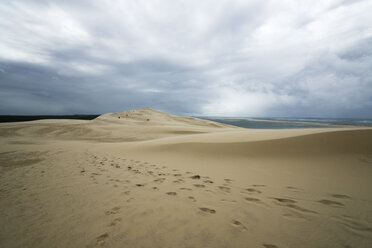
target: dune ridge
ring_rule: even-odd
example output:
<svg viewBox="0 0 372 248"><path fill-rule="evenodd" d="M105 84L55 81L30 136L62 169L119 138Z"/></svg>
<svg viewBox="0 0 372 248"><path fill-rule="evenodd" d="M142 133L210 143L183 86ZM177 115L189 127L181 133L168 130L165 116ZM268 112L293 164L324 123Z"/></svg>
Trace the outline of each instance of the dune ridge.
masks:
<svg viewBox="0 0 372 248"><path fill-rule="evenodd" d="M193 139L186 141L183 139L177 139L165 144L161 144L161 142L156 143L149 147L150 150L156 149L161 150L169 150L174 151L181 150L191 154L197 152L203 153L212 156L227 156L234 157L238 156L253 157L272 156L276 157L281 156L288 157L315 156L339 154L347 155L348 154L353 154L368 155L372 150L372 129L366 129L364 130L347 130L337 131L328 130L325 132L306 134L305 135L284 137L270 140L262 140L246 141L246 137L237 136L235 140L225 141L223 138L227 133L219 133L208 136L198 136ZM220 142L216 141L220 138Z"/></svg>
<svg viewBox="0 0 372 248"><path fill-rule="evenodd" d="M110 121L114 121L117 123L123 123L127 125L142 125L140 124L153 126L156 125L165 125L169 126L176 125L189 125L201 127L207 127L222 128L226 127L235 128L237 127L226 124L211 121L190 117L185 117L177 116L166 113L149 108L129 110L119 113L109 113L101 115L94 120Z"/></svg>

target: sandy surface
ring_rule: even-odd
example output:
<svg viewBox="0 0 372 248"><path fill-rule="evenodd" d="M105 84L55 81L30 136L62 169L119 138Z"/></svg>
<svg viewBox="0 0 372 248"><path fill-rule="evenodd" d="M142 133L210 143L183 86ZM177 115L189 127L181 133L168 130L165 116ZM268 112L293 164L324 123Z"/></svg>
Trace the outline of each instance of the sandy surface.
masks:
<svg viewBox="0 0 372 248"><path fill-rule="evenodd" d="M106 114L93 121L59 120L46 120L29 122L0 124L0 247L261 247L265 248L290 247L372 247L372 129L343 128L280 130L249 130L192 118L176 117L147 109L114 114Z"/></svg>

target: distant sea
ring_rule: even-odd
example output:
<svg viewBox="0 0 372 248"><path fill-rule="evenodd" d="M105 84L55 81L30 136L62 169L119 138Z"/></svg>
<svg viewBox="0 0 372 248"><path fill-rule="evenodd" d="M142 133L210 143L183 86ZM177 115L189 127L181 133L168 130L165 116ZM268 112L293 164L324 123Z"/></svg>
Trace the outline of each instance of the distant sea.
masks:
<svg viewBox="0 0 372 248"><path fill-rule="evenodd" d="M238 118L216 117L197 117L204 119L227 124L246 128L259 129L283 129L306 128L327 128L344 127L361 126L365 127L370 126L372 127L372 119L351 119L347 118L343 119L333 118L330 119L326 118Z"/></svg>

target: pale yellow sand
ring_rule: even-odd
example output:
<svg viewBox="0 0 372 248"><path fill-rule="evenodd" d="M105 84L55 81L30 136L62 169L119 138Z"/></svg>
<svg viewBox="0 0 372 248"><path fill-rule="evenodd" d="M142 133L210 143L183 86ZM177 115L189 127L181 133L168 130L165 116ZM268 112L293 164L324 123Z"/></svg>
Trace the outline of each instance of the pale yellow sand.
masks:
<svg viewBox="0 0 372 248"><path fill-rule="evenodd" d="M148 109L131 111L120 114L107 114L93 121L53 120L0 124L0 247L265 247L372 247L372 129L345 128L288 130L249 130L191 118L176 117Z"/></svg>

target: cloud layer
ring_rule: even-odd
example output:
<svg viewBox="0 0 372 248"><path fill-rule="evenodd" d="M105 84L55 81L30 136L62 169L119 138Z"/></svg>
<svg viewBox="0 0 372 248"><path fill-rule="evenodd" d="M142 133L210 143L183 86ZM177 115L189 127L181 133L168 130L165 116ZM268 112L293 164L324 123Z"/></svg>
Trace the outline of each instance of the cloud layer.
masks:
<svg viewBox="0 0 372 248"><path fill-rule="evenodd" d="M63 114L112 112L148 106L176 114L224 116L248 116L357 117L372 118L372 1L362 1L289 1L166 1L162 0L146 1L114 1L110 0L80 1L5 1L0 2L0 114Z"/></svg>

